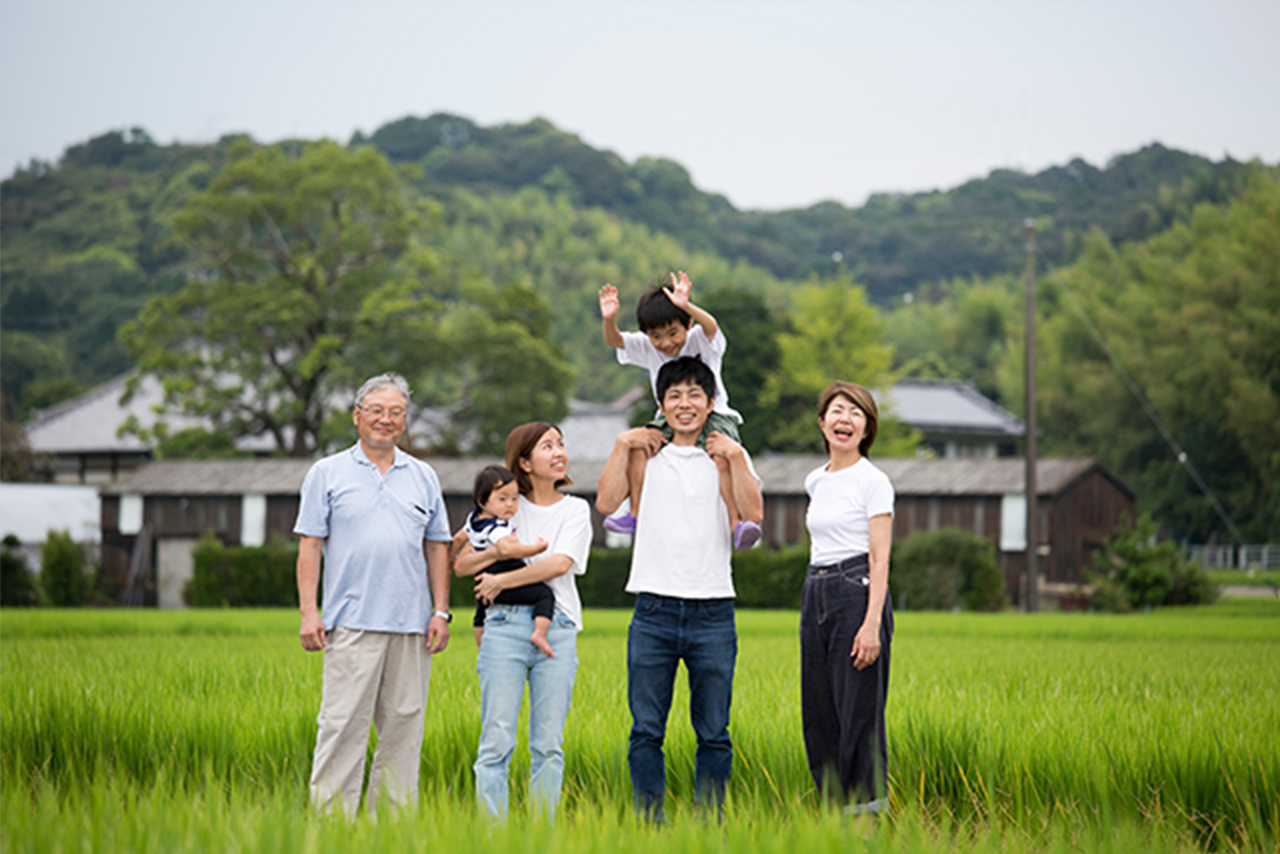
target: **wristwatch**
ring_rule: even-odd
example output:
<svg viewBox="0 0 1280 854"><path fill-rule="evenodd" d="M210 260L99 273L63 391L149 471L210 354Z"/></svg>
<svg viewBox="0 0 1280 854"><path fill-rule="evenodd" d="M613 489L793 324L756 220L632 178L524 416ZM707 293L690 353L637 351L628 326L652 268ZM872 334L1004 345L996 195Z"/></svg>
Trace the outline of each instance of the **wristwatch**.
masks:
<svg viewBox="0 0 1280 854"><path fill-rule="evenodd" d="M446 624L452 623L453 616L451 612L436 610L434 610L432 616L439 617L445 620Z"/></svg>

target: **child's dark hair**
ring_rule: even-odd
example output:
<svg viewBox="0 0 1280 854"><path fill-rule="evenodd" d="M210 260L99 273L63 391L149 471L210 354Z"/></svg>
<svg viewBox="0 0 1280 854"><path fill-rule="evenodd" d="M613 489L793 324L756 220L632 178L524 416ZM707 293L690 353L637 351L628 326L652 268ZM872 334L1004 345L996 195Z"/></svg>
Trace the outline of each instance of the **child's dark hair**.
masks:
<svg viewBox="0 0 1280 854"><path fill-rule="evenodd" d="M689 313L673 304L664 289L664 284L660 281L642 294L637 305L637 318L639 329L644 332L659 328L673 322L679 323L686 328L691 327L692 321Z"/></svg>
<svg viewBox="0 0 1280 854"><path fill-rule="evenodd" d="M714 399L716 395L717 385L714 373L701 359L695 356L684 356L665 363L659 370L656 381L656 393L660 406L666 392L671 386L690 381L703 389L709 400Z"/></svg>
<svg viewBox="0 0 1280 854"><path fill-rule="evenodd" d="M476 476L473 488L473 497L476 507L483 507L488 501L494 490L514 481L516 476L505 467L497 465L490 465L482 469Z"/></svg>

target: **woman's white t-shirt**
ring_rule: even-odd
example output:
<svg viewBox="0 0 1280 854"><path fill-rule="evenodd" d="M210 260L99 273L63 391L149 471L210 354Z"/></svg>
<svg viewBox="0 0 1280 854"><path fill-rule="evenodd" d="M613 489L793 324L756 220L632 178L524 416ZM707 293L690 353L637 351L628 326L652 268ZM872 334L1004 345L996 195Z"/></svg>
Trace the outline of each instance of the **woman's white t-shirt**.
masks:
<svg viewBox="0 0 1280 854"><path fill-rule="evenodd" d="M521 543L531 545L541 537L547 541L548 549L529 558L527 563L533 563L545 557L559 554L567 556L573 561L568 572L545 581L555 595L556 608L572 620L578 631L582 629L582 606L576 585L575 576L586 572L592 534L589 504L578 496L566 496L552 505L542 506L532 503L522 494L518 501L518 509L511 522Z"/></svg>
<svg viewBox="0 0 1280 854"><path fill-rule="evenodd" d="M853 465L836 472L829 472L825 465L813 471L805 479L805 489L811 499L805 516L810 538L810 564L817 565L837 563L853 556L869 553L869 520L874 516L893 513L894 489L887 475L864 457Z"/></svg>

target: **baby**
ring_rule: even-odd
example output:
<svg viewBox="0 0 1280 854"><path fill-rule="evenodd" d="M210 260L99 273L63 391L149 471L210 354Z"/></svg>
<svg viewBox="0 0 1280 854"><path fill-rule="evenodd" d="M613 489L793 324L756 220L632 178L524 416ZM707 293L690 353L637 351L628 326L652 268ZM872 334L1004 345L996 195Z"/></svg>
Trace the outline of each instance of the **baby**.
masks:
<svg viewBox="0 0 1280 854"><path fill-rule="evenodd" d="M500 540L515 533L515 528L510 523L518 508L518 485L512 472L502 466L492 465L484 468L477 474L473 488L474 506L464 526L455 536L451 545L451 557L455 557L468 541L475 551L482 551L494 545ZM536 583L504 590L495 598L494 603L513 605L532 605L535 627L530 641L549 658L555 656L547 638L555 603L554 593L546 583ZM476 574L509 572L526 566L526 559L544 551L548 545L542 537L533 545L518 544L512 551L512 557L500 560ZM478 599L473 625L477 644L481 643L487 606Z"/></svg>

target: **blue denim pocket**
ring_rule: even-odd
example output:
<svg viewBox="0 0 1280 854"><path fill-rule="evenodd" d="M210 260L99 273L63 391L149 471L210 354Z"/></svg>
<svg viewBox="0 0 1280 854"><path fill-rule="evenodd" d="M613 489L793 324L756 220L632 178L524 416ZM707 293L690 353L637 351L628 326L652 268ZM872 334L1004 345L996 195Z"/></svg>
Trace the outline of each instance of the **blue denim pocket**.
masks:
<svg viewBox="0 0 1280 854"><path fill-rule="evenodd" d="M635 614L641 616L647 617L656 614L661 607L662 603L661 597L652 594L644 593L640 593L637 598L635 606Z"/></svg>
<svg viewBox="0 0 1280 854"><path fill-rule="evenodd" d="M711 623L732 622L735 617L734 603L730 598L721 600L710 600L703 605L702 610L706 620Z"/></svg>

